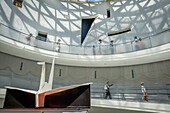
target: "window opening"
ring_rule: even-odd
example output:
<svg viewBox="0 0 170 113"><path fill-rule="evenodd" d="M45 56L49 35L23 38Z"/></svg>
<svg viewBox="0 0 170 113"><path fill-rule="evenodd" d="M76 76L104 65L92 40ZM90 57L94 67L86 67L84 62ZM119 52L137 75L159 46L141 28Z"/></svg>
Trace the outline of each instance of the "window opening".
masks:
<svg viewBox="0 0 170 113"><path fill-rule="evenodd" d="M22 6L23 0L14 0L13 2L13 6L14 5L18 7L22 8Z"/></svg>
<svg viewBox="0 0 170 113"><path fill-rule="evenodd" d="M36 39L43 41L46 41L47 37L47 33L39 31L38 34L38 36L36 36Z"/></svg>
<svg viewBox="0 0 170 113"><path fill-rule="evenodd" d="M59 76L61 76L61 68L59 71Z"/></svg>
<svg viewBox="0 0 170 113"><path fill-rule="evenodd" d="M97 75L96 74L96 70L95 73L94 77L96 80Z"/></svg>
<svg viewBox="0 0 170 113"><path fill-rule="evenodd" d="M133 79L134 77L134 72L135 71L131 70L132 76Z"/></svg>
<svg viewBox="0 0 170 113"><path fill-rule="evenodd" d="M95 20L97 16L92 16L88 17L82 17L82 21L81 30L81 45L82 45L87 36L91 29L93 25L94 21Z"/></svg>
<svg viewBox="0 0 170 113"><path fill-rule="evenodd" d="M120 30L118 31L110 32L109 31L108 36L116 35L124 33L131 31L131 28L127 28L125 29Z"/></svg>
<svg viewBox="0 0 170 113"><path fill-rule="evenodd" d="M20 67L20 71L21 71L23 66L23 62L21 62Z"/></svg>
<svg viewBox="0 0 170 113"><path fill-rule="evenodd" d="M110 9L108 7L107 12L107 18L110 18Z"/></svg>

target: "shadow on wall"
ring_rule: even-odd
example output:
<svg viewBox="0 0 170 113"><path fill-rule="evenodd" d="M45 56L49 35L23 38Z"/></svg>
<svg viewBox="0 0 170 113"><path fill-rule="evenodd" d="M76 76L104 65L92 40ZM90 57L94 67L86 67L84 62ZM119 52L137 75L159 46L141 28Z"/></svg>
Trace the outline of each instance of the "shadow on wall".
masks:
<svg viewBox="0 0 170 113"><path fill-rule="evenodd" d="M50 37L48 37L50 41L56 41L59 37L66 44L74 44L79 45L81 42L80 36L81 34L81 16L90 16L99 15L99 17L95 20L95 24L93 28L89 34L88 40L86 44L95 44L99 38L103 40L103 41L107 43L111 40L118 40L121 42L132 39L135 35L140 37L143 36L160 31L160 30L168 28L169 23L168 22L169 12L168 5L170 4L168 0L155 1L151 0L145 1L127 1L123 2L119 1L112 1L100 3L78 3L67 1L57 1L53 2L52 0L46 1L45 0L41 1L27 1L29 0L23 2L22 8L18 8L12 4L13 0L5 0L1 2L0 10L1 8L2 17L3 21L13 27L26 32L31 33L34 35L38 33L38 31L43 31L48 33ZM125 28L131 28L132 30L130 33L126 34L126 37L122 36L112 37L108 37L106 34L109 32L120 30ZM107 18L107 11L108 7L110 10L110 16L111 17ZM96 35L92 35L93 32ZM102 7L102 9L99 8Z"/></svg>

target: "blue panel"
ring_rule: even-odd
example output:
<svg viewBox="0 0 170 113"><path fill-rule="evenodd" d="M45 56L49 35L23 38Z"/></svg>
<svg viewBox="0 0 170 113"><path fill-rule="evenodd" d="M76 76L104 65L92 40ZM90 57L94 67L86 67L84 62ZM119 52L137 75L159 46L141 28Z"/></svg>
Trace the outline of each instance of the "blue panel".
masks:
<svg viewBox="0 0 170 113"><path fill-rule="evenodd" d="M46 41L46 37L38 36L36 36L36 39L44 41Z"/></svg>
<svg viewBox="0 0 170 113"><path fill-rule="evenodd" d="M93 19L82 19L82 23L81 36L81 45L83 43L84 39L85 39L88 32L91 27L92 24L95 18L91 18Z"/></svg>

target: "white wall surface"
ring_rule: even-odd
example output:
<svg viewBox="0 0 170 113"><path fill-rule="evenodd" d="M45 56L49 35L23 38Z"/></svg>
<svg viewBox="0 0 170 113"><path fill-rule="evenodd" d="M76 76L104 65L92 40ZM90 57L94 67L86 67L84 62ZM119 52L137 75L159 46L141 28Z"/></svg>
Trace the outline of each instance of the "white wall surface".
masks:
<svg viewBox="0 0 170 113"><path fill-rule="evenodd" d="M87 42L84 44L96 44L98 39L102 39L105 45L112 39L114 39L116 44L117 43L129 41L135 37L133 36L143 37L162 31L165 29L169 28L170 24L170 12L169 14L170 0L141 0L143 1L135 0L112 0L107 2L99 3L77 3L64 0L24 0L22 8L17 7L12 4L12 0L2 0L0 5L1 9L0 21L6 24L23 32L28 33L32 33L35 37L39 31L48 32L48 39L51 41L56 41L59 37L62 41L62 43L69 44L73 44L79 45L81 40L81 22L82 16L98 16L94 23L94 25L90 33L87 38ZM109 37L108 38L107 33L123 29L131 27L131 31L127 33ZM110 8L111 16L110 18L107 18L107 13L106 9Z"/></svg>

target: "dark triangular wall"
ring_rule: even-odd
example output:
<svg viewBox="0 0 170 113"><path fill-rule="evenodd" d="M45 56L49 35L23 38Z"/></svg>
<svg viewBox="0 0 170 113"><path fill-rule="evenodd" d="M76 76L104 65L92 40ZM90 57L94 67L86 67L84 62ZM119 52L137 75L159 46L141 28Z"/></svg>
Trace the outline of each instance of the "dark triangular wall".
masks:
<svg viewBox="0 0 170 113"><path fill-rule="evenodd" d="M89 18L87 19L82 19L82 23L81 32L81 44L82 44L86 37L90 29L93 22L94 22L95 18Z"/></svg>
<svg viewBox="0 0 170 113"><path fill-rule="evenodd" d="M84 86L73 87L69 89L58 92L52 92L52 94L44 94L46 95L45 98L45 102L44 107L47 108L90 108L90 85L82 85Z"/></svg>
<svg viewBox="0 0 170 113"><path fill-rule="evenodd" d="M7 89L6 94L4 106L3 108L35 108L35 94L30 93L23 91L15 89Z"/></svg>

